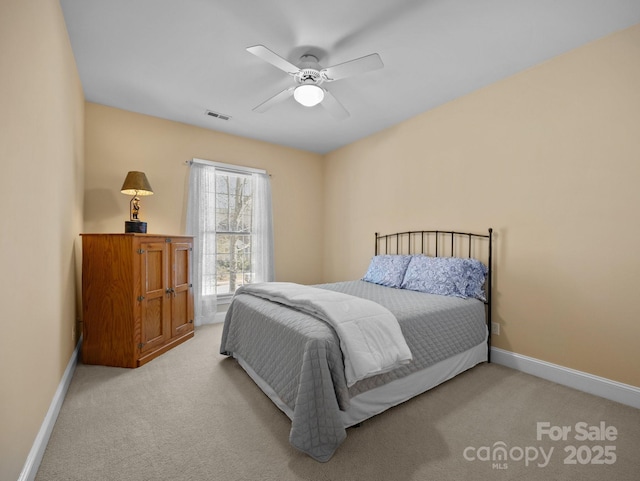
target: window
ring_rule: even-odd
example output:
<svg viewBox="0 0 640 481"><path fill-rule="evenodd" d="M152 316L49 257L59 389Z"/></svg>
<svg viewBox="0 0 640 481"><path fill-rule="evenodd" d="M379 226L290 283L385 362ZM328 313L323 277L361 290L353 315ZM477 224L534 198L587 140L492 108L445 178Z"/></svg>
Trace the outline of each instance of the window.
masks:
<svg viewBox="0 0 640 481"><path fill-rule="evenodd" d="M231 297L239 287L248 283L273 281L273 243L270 184L268 176L265 171L195 159L191 163L187 212L187 232L195 237L193 261L194 305L196 312L196 325L212 321L217 300Z"/></svg>
<svg viewBox="0 0 640 481"><path fill-rule="evenodd" d="M251 258L253 199L251 176L215 170L215 193L210 197L215 203L215 232L205 233L210 239L210 246L215 242L215 248L205 254L215 257L215 281L205 284L215 288L215 292L206 292L217 296L232 295L238 287L247 283L251 283L254 277Z"/></svg>

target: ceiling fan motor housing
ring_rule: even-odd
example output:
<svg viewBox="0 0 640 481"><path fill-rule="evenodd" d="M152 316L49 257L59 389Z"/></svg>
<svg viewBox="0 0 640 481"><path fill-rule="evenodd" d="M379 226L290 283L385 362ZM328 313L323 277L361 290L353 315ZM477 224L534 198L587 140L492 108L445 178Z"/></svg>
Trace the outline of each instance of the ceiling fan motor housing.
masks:
<svg viewBox="0 0 640 481"><path fill-rule="evenodd" d="M313 55L308 54L302 56L299 61L300 69L294 76L297 82L301 84L311 84L320 85L324 80L321 75L317 57Z"/></svg>
<svg viewBox="0 0 640 481"><path fill-rule="evenodd" d="M300 70L295 76L297 82L301 84L308 84L310 83L318 85L322 83L324 80L321 76L320 72L318 70L310 68L305 68Z"/></svg>

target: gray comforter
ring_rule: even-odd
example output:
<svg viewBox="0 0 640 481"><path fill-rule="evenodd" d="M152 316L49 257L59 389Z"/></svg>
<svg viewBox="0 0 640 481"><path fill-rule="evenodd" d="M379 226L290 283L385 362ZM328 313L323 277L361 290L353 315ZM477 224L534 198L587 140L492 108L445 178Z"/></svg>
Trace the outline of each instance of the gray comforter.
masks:
<svg viewBox="0 0 640 481"><path fill-rule="evenodd" d="M353 295L378 302L392 312L399 321L402 332L413 355L413 361L393 371L365 379L348 388L346 382L340 343L331 327L318 319L288 307L246 294L236 295L227 313L219 352L226 355L238 355L271 387L293 414L290 441L293 446L321 462L329 460L337 448L345 440L346 433L339 411L348 409L350 398L360 393L405 376L474 347L484 340L486 334L484 304L480 301L433 295L385 287L362 281L352 281L315 286Z"/></svg>

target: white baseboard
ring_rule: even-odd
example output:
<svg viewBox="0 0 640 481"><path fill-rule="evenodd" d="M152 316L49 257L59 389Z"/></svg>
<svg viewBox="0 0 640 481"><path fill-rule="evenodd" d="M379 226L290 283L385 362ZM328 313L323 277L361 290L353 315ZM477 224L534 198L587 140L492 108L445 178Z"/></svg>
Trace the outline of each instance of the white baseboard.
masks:
<svg viewBox="0 0 640 481"><path fill-rule="evenodd" d="M491 347L491 361L511 368L585 392L640 409L640 388L593 375L511 352L494 347Z"/></svg>
<svg viewBox="0 0 640 481"><path fill-rule="evenodd" d="M34 481L41 462L50 437L68 389L78 361L80 349L82 342L82 337L75 348L52 400L51 404L33 444L19 478L18 481Z"/></svg>

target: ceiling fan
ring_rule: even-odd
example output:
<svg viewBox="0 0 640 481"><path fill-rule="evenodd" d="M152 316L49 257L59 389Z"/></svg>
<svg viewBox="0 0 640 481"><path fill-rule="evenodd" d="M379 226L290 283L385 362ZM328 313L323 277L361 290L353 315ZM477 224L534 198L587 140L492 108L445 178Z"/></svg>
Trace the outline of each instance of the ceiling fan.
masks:
<svg viewBox="0 0 640 481"><path fill-rule="evenodd" d="M292 96L299 104L310 107L320 104L324 107L335 117L342 120L348 118L350 114L338 100L327 90L320 85L381 68L384 66L379 55L375 53L326 68L319 67L318 60L315 56L310 54L304 55L300 58L300 67L296 66L263 45L255 45L245 50L291 75L295 80L296 84L278 93L253 109L257 112L264 112L274 105L287 99Z"/></svg>

